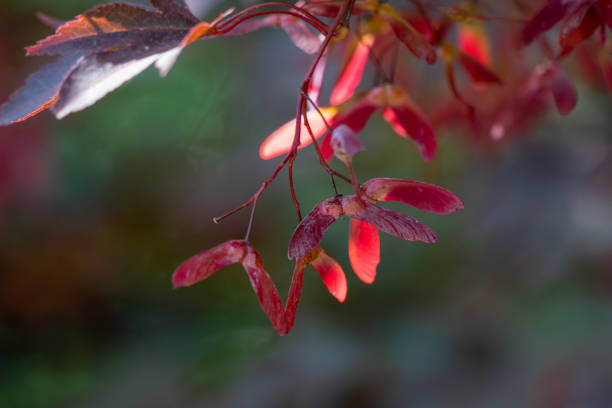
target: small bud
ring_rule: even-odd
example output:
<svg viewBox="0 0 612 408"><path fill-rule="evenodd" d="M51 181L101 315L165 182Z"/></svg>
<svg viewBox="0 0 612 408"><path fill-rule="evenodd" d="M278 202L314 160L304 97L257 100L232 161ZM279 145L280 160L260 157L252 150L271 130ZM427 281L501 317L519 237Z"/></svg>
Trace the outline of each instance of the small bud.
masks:
<svg viewBox="0 0 612 408"><path fill-rule="evenodd" d="M355 132L347 125L339 125L332 133L331 144L335 155L342 161L346 163L352 156L361 151L365 150L365 146L360 141Z"/></svg>

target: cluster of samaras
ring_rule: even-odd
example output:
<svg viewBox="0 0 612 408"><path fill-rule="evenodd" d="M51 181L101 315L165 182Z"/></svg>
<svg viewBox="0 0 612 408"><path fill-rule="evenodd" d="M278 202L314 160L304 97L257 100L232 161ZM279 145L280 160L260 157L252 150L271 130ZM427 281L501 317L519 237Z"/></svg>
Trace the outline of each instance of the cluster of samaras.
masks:
<svg viewBox="0 0 612 408"><path fill-rule="evenodd" d="M464 207L459 197L440 187L418 181L378 178L359 184L352 166L352 156L365 148L357 137L373 114L379 111L398 136L416 143L425 162L435 157L437 146L434 127L461 118L477 133L484 133L496 140L528 121L553 101L562 116L570 112L577 103L577 93L558 65L580 45L580 62L600 69L599 75L612 85L611 43L606 39L606 27L612 28L612 0L542 0L530 9L523 8L521 18L508 19L514 27L506 30L524 46L538 39L543 59L528 69L526 78L506 92L496 91L497 102L470 96L491 88L501 89L509 79L493 70L492 46L486 22L494 20L484 15L477 2L463 1L445 9L425 1L411 0L407 11L376 0L299 1L295 4L275 2L257 4L238 12L227 10L210 23L196 18L182 0L150 0L151 7L116 2L99 6L65 22L41 14L41 20L56 29L56 33L27 48L28 55L59 55L60 59L39 69L0 109L0 126L20 122L48 108L59 118L88 107L153 64L164 77L184 48L196 40L222 36L241 36L265 27L281 27L298 48L315 56L300 89L296 117L271 134L261 145L260 156L265 159L286 155L274 173L248 201L217 220L251 206L252 212L245 239L221 244L188 260L173 274L174 286L186 286L196 283L229 264L242 263L263 308L279 333L290 332L300 296L304 269L309 263L316 269L332 295L342 302L347 294L346 278L341 266L318 245L328 227L342 216L350 217L349 256L352 269L363 282L373 283L380 258L379 230L409 241L436 242L435 232L418 220L376 205L377 201L399 201L436 214L448 214ZM299 222L289 244L288 258L297 260L285 307L258 254L249 242L257 200L283 168L288 166L291 191ZM440 111L435 115L426 115L399 84L398 53L402 47L427 64L443 63L450 103L439 103ZM292 167L299 149L314 143L322 167L329 175L335 196L321 202L303 219L293 184ZM327 106L319 106L327 59L339 49L344 59ZM357 91L369 61L373 68L374 85L365 91ZM354 195L339 195L334 182L338 179L351 183ZM542 34L560 23L558 46L548 42ZM349 177L331 168L328 163L335 155L347 168ZM470 84L459 89L454 67L461 66ZM525 63L513 57L508 71L525 71Z"/></svg>

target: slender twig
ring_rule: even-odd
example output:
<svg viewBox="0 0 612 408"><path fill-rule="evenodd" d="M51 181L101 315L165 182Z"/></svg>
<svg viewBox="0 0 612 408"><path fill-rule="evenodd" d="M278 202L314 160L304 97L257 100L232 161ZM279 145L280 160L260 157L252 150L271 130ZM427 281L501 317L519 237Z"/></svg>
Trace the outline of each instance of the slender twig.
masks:
<svg viewBox="0 0 612 408"><path fill-rule="evenodd" d="M268 11L262 11L251 14L246 15L238 19L230 24L223 25L222 27L217 26L216 34L225 34L230 32L243 22L250 19L267 15L288 15L300 19L305 22L309 24L318 31L322 34L327 34L326 26L319 21L315 21L303 15L291 11L281 10L272 10Z"/></svg>

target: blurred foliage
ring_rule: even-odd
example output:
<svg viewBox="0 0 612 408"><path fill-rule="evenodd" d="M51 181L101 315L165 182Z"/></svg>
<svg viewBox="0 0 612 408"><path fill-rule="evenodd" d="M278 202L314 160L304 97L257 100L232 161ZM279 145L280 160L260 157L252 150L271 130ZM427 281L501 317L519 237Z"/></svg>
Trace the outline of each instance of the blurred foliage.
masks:
<svg viewBox="0 0 612 408"><path fill-rule="evenodd" d="M170 75L162 81L152 69L87 110L57 123L47 114L25 125L0 129L0 150L10 158L0 169L0 223L0 406L5 407L333 407L557 407L612 407L612 325L612 181L610 98L582 86L578 109L567 119L549 118L531 137L505 145L503 150L482 154L457 132L442 133L440 157L424 166L411 145L401 143L380 119L373 119L363 136L369 150L355 158L358 177L391 176L432 181L454 190L466 202L466 211L443 217L406 211L434 227L441 240L433 247L382 237L382 261L375 285L363 285L350 271L347 254L348 222L334 224L323 244L345 267L349 281L348 300L340 306L329 296L312 268L307 274L294 332L280 339L260 309L242 269L234 266L189 289L171 290L170 275L180 261L221 241L243 235L247 213L216 226L210 220L248 197L276 165L257 159L257 148L264 135L292 115L295 90L307 59L285 39L268 30L240 40L226 39L202 42L186 52ZM4 99L35 64L24 59L21 48L48 32L32 15L38 9L59 17L72 16L95 2L76 1L4 0L0 6L0 99ZM282 294L286 292L292 265L285 258L287 241L296 223L283 177L260 202L253 239ZM305 210L331 194L326 177L309 149L296 164L297 190Z"/></svg>

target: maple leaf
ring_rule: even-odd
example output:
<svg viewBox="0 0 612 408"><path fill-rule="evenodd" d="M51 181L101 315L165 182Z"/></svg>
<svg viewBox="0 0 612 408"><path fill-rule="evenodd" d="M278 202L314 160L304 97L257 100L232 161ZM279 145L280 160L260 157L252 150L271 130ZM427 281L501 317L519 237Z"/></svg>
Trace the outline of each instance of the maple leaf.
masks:
<svg viewBox="0 0 612 408"><path fill-rule="evenodd" d="M167 73L179 52L188 44L210 33L210 24L199 21L181 0L151 0L152 9L124 3L112 3L96 7L59 26L56 33L27 48L27 55L59 55L64 57L42 68L27 80L25 86L17 90L0 109L0 125L6 125L24 120L50 107L58 119L89 106L156 62L161 74ZM42 21L55 25L57 21L44 17Z"/></svg>

